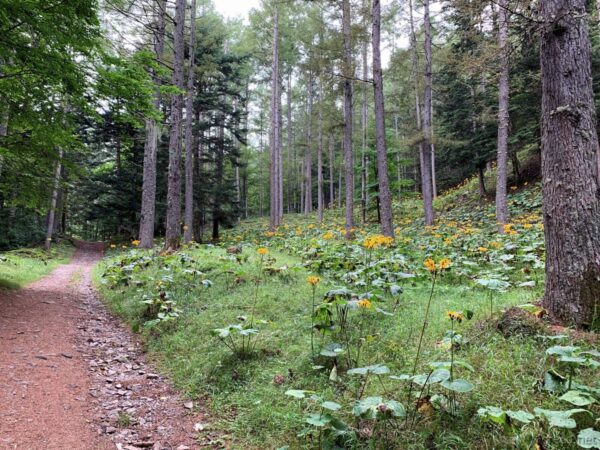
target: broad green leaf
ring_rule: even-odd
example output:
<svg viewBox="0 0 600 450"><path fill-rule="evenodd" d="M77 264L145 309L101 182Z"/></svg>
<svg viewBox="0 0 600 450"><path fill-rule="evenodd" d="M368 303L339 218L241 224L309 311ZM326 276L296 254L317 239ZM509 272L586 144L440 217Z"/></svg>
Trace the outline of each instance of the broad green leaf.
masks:
<svg viewBox="0 0 600 450"><path fill-rule="evenodd" d="M326 401L321 404L321 406L322 408L334 411L341 409L341 405L335 402L330 401Z"/></svg>
<svg viewBox="0 0 600 450"><path fill-rule="evenodd" d="M577 443L579 447L589 449L600 449L600 433L592 428L586 428L588 429L581 430L578 435L577 439Z"/></svg>
<svg viewBox="0 0 600 450"><path fill-rule="evenodd" d="M452 381L448 380L444 381L440 384L446 389L461 393L465 393L470 391L474 389L474 385L468 381L463 379L457 379Z"/></svg>
<svg viewBox="0 0 600 450"><path fill-rule="evenodd" d="M576 406L586 406L591 404L595 402L594 397L587 393L580 391L572 390L567 392L560 397L561 400L566 401Z"/></svg>

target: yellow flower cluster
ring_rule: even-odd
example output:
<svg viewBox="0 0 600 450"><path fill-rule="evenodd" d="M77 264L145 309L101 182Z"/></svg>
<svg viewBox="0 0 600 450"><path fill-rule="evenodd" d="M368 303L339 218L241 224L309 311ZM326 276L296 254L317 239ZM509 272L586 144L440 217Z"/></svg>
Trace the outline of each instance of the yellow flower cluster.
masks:
<svg viewBox="0 0 600 450"><path fill-rule="evenodd" d="M488 251L488 249L489 248L480 246L479 248L478 246L478 251L482 253L484 253Z"/></svg>
<svg viewBox="0 0 600 450"><path fill-rule="evenodd" d="M450 320L455 321L455 320L460 323L463 319L464 321L464 316L462 312L456 311L447 311L446 315Z"/></svg>
<svg viewBox="0 0 600 450"><path fill-rule="evenodd" d="M519 233L514 229L512 224L504 224L503 227L503 232L508 235L515 235Z"/></svg>
<svg viewBox="0 0 600 450"><path fill-rule="evenodd" d="M388 247L392 245L394 241L392 237L381 235L368 236L370 237L365 238L363 245L366 248L370 250L380 247Z"/></svg>
<svg viewBox="0 0 600 450"><path fill-rule="evenodd" d="M270 238L276 235L277 234L273 231L267 231L263 234L268 238Z"/></svg>
<svg viewBox="0 0 600 450"><path fill-rule="evenodd" d="M358 301L358 307L361 308L368 309L372 307L372 302L367 299L362 299Z"/></svg>
<svg viewBox="0 0 600 450"><path fill-rule="evenodd" d="M139 247L140 241L141 240L133 240L131 243L132 245L137 247L138 245Z"/></svg>
<svg viewBox="0 0 600 450"><path fill-rule="evenodd" d="M309 276L307 277L307 281L311 286L315 286L320 282L320 278L316 276Z"/></svg>
<svg viewBox="0 0 600 450"><path fill-rule="evenodd" d="M269 252L270 251L266 248L262 247L257 249L257 253L262 256L267 255Z"/></svg>
<svg viewBox="0 0 600 450"><path fill-rule="evenodd" d="M439 269L442 270L447 270L451 265L451 260L447 258L442 258L436 265L436 262L431 258L429 258L424 261L424 265L428 271L433 273L434 272Z"/></svg>
<svg viewBox="0 0 600 450"><path fill-rule="evenodd" d="M333 232L329 231L323 235L323 239L328 240L335 238Z"/></svg>

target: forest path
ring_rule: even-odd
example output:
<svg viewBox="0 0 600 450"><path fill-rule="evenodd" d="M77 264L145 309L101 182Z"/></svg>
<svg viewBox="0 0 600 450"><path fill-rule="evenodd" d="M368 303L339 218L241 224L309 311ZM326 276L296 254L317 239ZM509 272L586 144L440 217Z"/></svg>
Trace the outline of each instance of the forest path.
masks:
<svg viewBox="0 0 600 450"><path fill-rule="evenodd" d="M200 448L197 432L206 428L203 418L191 411L194 405L181 399L166 380L155 374L145 361L141 347L133 335L106 311L94 294L91 283L91 270L102 256L102 244L81 243L70 264L60 266L47 276L18 291L0 290L0 411L0 449L55 450L134 450L145 448L156 450L180 450ZM201 447L221 447L218 437L204 431Z"/></svg>

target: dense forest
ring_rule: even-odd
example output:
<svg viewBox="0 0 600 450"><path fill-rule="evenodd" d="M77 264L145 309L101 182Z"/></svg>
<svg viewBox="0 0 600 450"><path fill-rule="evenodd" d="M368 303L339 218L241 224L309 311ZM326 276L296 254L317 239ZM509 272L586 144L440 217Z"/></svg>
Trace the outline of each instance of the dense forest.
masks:
<svg viewBox="0 0 600 450"><path fill-rule="evenodd" d="M163 366L189 395L213 395L230 413L251 399L261 402L274 395L246 397L206 367L225 367L234 384L243 378L259 380L256 358L277 358L282 350L256 348L255 335L278 322L268 296L293 284L290 279L307 270L308 284L297 296L310 297L308 330L287 331L294 343L289 351L302 363L274 385L288 383L287 397L307 404L303 431L294 422L297 411L274 408L286 425L269 425L268 410L241 420L232 448L261 448L260 437L241 437L255 426L270 445L280 441L293 448L554 448L600 448L598 419L578 428L577 439L560 434L581 411L597 419L598 380L573 386L573 375L597 366L598 351L575 341L547 349L568 371L544 371L541 390L562 394L575 410L555 411L554 399L485 407L486 402L501 401L489 386L481 404L459 399L475 386L454 374L476 367L477 351L456 330L474 313L488 322L463 333L485 333L513 318L495 311L494 297L513 315L516 306L538 338L552 332L530 324L534 321L580 333L593 344L600 321L600 152L597 116L600 105L600 2L593 0L263 0L233 16L223 14L218 0L4 0L0 2L0 249L8 255L43 247L47 253L66 242L105 242L108 257L100 263L102 292L114 309L162 355L180 355ZM224 297L239 287L251 304L236 314L241 323L220 328L221 315L207 317L186 295ZM208 330L234 359L197 358L183 348L200 328ZM436 290L447 288L450 329L436 345L428 319ZM299 387L293 374L308 364L326 373L320 398L304 378ZM419 379L426 345L450 352ZM398 321L397 332L373 329L378 318L365 318L362 311L375 310ZM479 414L485 445L454 422ZM355 402L347 424L336 414L351 390ZM398 401L389 396L388 367L404 371L394 386ZM398 310L412 285L416 307ZM294 347L310 333L310 356ZM209 382L207 391L188 385L187 378ZM368 355L374 341L382 344L373 354L388 361L388 366ZM474 309L466 289L485 299ZM457 367L454 354L464 351L469 362ZM321 307L314 301L320 287L328 286ZM236 293L225 304L235 318ZM500 343L485 356L503 358ZM455 442L442 431L449 420ZM437 382L446 389L443 396L430 387ZM436 421L435 430L427 434L427 421Z"/></svg>

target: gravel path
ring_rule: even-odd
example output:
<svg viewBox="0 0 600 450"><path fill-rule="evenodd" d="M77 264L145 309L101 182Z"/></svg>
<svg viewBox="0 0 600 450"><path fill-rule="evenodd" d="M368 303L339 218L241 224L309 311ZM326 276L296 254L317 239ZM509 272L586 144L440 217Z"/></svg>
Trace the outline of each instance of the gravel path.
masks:
<svg viewBox="0 0 600 450"><path fill-rule="evenodd" d="M181 450L201 448L223 448L227 446L216 431L212 431L208 420L195 404L179 397L170 384L146 363L140 344L132 334L107 312L95 296L91 286L90 274L93 266L102 256L102 246L97 244L81 244L70 264L60 266L49 275L19 291L0 290L0 412L0 449L63 450L133 450L149 448L155 450Z"/></svg>

